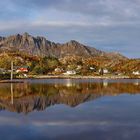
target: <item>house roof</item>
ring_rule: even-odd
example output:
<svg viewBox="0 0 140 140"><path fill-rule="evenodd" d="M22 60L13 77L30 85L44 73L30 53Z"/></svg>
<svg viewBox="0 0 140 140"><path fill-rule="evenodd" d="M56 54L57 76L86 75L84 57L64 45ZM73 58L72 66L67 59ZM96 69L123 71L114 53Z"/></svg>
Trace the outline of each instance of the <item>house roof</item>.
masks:
<svg viewBox="0 0 140 140"><path fill-rule="evenodd" d="M21 68L28 69L29 67L25 65L23 66L16 66L15 69L20 69Z"/></svg>

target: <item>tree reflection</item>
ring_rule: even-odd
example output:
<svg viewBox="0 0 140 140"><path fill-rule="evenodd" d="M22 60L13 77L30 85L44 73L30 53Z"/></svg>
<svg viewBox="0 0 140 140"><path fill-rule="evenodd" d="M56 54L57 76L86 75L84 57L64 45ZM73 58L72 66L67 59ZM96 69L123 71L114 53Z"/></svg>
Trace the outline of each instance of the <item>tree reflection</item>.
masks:
<svg viewBox="0 0 140 140"><path fill-rule="evenodd" d="M65 104L74 107L82 103L99 98L99 97L108 95L110 96L114 96L125 93L130 94L139 94L140 90L139 81L136 81L132 83L118 82L110 82L107 80L103 80L103 82L92 83L92 82L75 83L70 81L66 81L65 83L56 83L52 84L42 83L36 84L38 83L28 83L8 84L0 84L0 106L1 110L6 109L10 111L15 112L22 113L20 112L26 113L31 112L34 110L43 110L50 106L57 104Z"/></svg>

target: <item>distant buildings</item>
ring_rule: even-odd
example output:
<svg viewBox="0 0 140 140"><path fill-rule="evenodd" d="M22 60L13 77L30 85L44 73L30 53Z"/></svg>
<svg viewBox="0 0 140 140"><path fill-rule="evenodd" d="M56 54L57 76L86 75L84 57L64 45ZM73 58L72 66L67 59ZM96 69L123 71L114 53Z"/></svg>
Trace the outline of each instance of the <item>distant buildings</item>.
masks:
<svg viewBox="0 0 140 140"><path fill-rule="evenodd" d="M55 68L55 70L54 71L58 73L62 73L64 70L61 68Z"/></svg>
<svg viewBox="0 0 140 140"><path fill-rule="evenodd" d="M100 71L98 72L102 75L105 74L109 74L109 70L105 68L106 69L102 68L98 70Z"/></svg>
<svg viewBox="0 0 140 140"><path fill-rule="evenodd" d="M74 70L70 70L72 71L67 71L64 73L62 74L67 75L76 75L76 71Z"/></svg>
<svg viewBox="0 0 140 140"><path fill-rule="evenodd" d="M132 74L135 75L140 75L140 71L133 71Z"/></svg>
<svg viewBox="0 0 140 140"><path fill-rule="evenodd" d="M103 73L106 74L110 73L109 72L108 69L103 69Z"/></svg>
<svg viewBox="0 0 140 140"><path fill-rule="evenodd" d="M95 70L97 69L93 67L90 67L89 69L94 71Z"/></svg>

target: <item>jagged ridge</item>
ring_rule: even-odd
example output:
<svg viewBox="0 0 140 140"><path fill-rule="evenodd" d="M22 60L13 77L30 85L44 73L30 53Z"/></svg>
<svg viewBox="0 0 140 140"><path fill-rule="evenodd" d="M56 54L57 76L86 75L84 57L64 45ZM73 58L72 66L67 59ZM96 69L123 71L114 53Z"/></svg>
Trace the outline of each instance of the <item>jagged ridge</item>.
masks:
<svg viewBox="0 0 140 140"><path fill-rule="evenodd" d="M92 47L87 46L80 43L74 40L72 40L66 43L62 44L52 42L43 37L34 37L28 34L29 33L25 33L22 35L18 34L7 37L0 37L0 52L13 52L15 51L24 52L30 55L37 56L43 56L41 57L48 56L53 56L58 58L62 58L62 57L74 55L78 56L87 57L94 57L101 56L109 58L124 59L126 59L127 58L117 53L107 53L103 51L98 50Z"/></svg>

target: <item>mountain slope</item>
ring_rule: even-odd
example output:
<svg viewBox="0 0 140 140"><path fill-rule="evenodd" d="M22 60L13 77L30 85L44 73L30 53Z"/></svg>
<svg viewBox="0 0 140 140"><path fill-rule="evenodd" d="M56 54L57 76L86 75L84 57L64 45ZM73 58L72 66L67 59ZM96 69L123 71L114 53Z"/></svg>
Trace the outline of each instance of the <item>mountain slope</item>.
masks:
<svg viewBox="0 0 140 140"><path fill-rule="evenodd" d="M74 56L91 57L101 57L99 56L106 57L112 59L125 59L127 58L117 53L107 53L96 49L92 47L86 46L76 41L72 40L64 44L55 43L50 41L43 37L34 37L28 34L29 33L25 33L22 35L18 34L7 37L0 37L0 52L23 52L33 56L42 56L40 57L49 56L53 56L59 58L61 58L67 56L76 55Z"/></svg>

